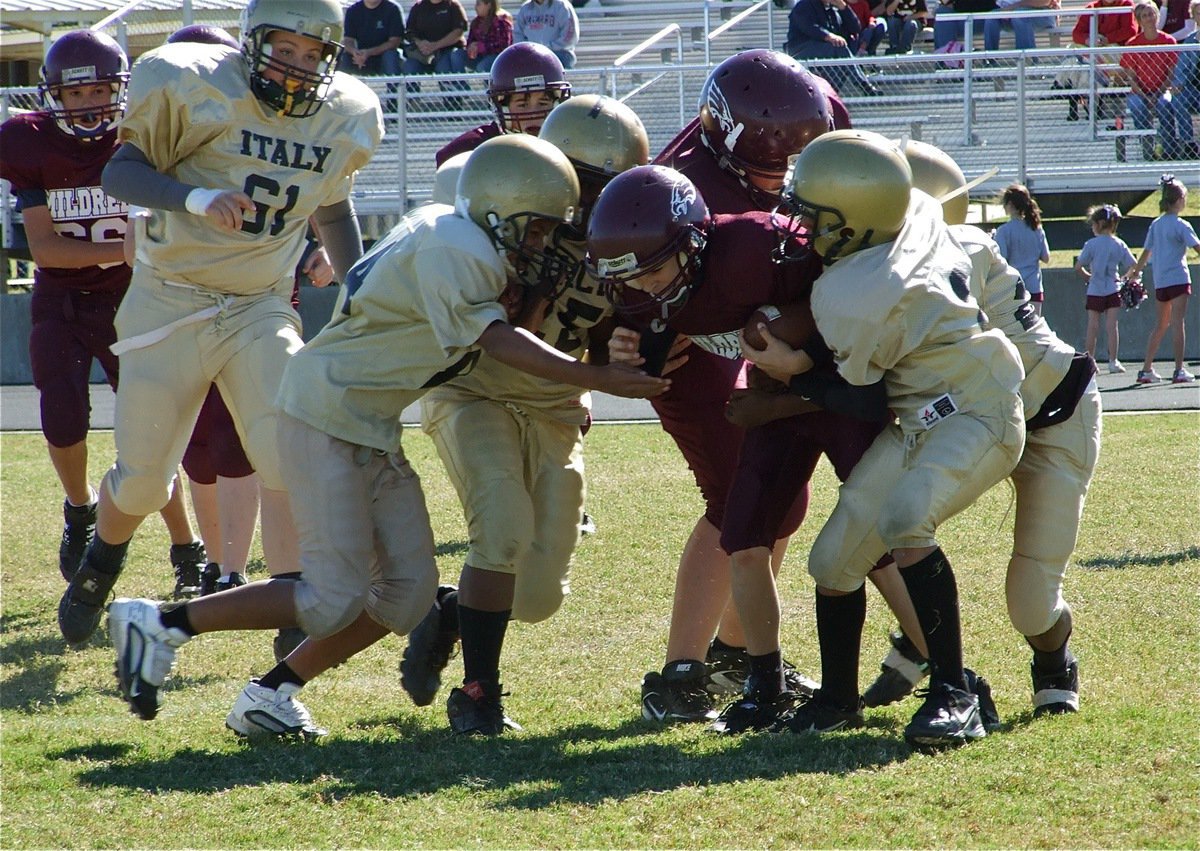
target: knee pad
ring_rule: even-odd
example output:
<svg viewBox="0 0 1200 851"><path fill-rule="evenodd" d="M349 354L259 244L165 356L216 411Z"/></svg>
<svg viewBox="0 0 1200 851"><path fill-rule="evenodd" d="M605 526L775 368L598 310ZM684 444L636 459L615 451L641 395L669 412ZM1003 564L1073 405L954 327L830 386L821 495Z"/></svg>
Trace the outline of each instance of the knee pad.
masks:
<svg viewBox="0 0 1200 851"><path fill-rule="evenodd" d="M565 577L559 581L554 581L522 583L518 573L511 618L524 623L537 623L549 619L560 609L565 596L569 591L569 585Z"/></svg>
<svg viewBox="0 0 1200 851"><path fill-rule="evenodd" d="M372 619L398 635L407 635L417 626L429 611L437 593L438 577L435 566L431 564L430 570L410 579L378 580L372 586L367 596L366 608Z"/></svg>
<svg viewBox="0 0 1200 851"><path fill-rule="evenodd" d="M171 484L174 478L174 469L168 471L166 475L158 475L157 471L133 472L122 468L119 462L109 471L108 484L115 506L124 513L135 516L145 516L156 513L166 505L170 497Z"/></svg>
<svg viewBox="0 0 1200 851"><path fill-rule="evenodd" d="M1040 635L1053 627L1066 607L1062 592L1062 571L1058 566L1042 563L1026 557L1014 555L1010 560L1006 580L1006 602L1011 623L1017 631L1026 636Z"/></svg>
<svg viewBox="0 0 1200 851"><path fill-rule="evenodd" d="M334 589L322 587L318 588L303 578L295 584L295 605L298 623L305 633L315 639L325 638L338 632L353 622L363 610L367 601L367 589L346 588Z"/></svg>

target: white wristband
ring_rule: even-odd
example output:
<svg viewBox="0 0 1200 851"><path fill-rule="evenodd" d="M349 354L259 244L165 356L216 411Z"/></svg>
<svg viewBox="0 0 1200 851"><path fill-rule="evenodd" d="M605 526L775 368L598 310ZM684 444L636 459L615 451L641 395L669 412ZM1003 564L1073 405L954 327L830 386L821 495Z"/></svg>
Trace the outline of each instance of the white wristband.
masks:
<svg viewBox="0 0 1200 851"><path fill-rule="evenodd" d="M222 192L222 190L212 189L197 188L190 191L185 202L185 206L188 212L198 216L203 216L207 214L207 209L211 204Z"/></svg>

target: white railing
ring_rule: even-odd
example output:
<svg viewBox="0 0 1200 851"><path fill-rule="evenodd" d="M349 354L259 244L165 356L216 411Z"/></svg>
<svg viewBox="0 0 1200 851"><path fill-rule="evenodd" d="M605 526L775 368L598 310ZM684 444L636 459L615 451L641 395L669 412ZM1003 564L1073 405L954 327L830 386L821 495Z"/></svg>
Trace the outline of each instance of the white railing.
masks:
<svg viewBox="0 0 1200 851"><path fill-rule="evenodd" d="M676 22L666 26L613 61L613 69L623 68L633 59L668 37L674 35L676 43L674 64L679 65L683 64L683 50L682 29ZM665 76L667 71L662 71L650 79L635 85L633 89L618 98L617 89L617 73L608 73L606 68L602 73L601 89L605 89L604 78L608 77L608 87L611 97L625 102L650 87ZM678 99L680 122L684 123L685 110L683 78L680 74L678 78ZM663 60L666 65L665 50Z"/></svg>
<svg viewBox="0 0 1200 851"><path fill-rule="evenodd" d="M738 14L715 29L711 29L711 10L715 0L705 0L704 9L704 18L705 36L704 40L705 64L711 66L711 45L713 41L720 37L754 13L765 7L767 12L768 46L773 49L775 44L774 31L774 18L770 6L774 0L759 0Z"/></svg>

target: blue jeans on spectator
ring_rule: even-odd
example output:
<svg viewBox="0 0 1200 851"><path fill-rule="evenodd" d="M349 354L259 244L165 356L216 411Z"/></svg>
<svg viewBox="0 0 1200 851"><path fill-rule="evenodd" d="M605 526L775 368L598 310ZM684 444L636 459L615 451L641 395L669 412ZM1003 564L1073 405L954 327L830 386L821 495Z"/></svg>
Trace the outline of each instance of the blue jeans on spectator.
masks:
<svg viewBox="0 0 1200 851"><path fill-rule="evenodd" d="M990 17L984 20L984 50L999 50L1000 33L1002 28L1011 29L1014 34L1016 50L1030 50L1036 48L1036 30L1051 28L1055 24L1052 17L1046 17L996 18Z"/></svg>
<svg viewBox="0 0 1200 851"><path fill-rule="evenodd" d="M920 22L912 16L895 16L887 16L887 25L889 45L888 52L894 54L906 54L911 52L914 40L920 29Z"/></svg>
<svg viewBox="0 0 1200 851"><path fill-rule="evenodd" d="M467 70L479 73L489 73L494 62L499 54L486 54L477 58L473 63L469 59L467 62Z"/></svg>
<svg viewBox="0 0 1200 851"><path fill-rule="evenodd" d="M573 69L576 63L576 56L572 52L564 50L554 50L552 51L560 61L565 69Z"/></svg>
<svg viewBox="0 0 1200 851"><path fill-rule="evenodd" d="M1153 108L1158 122L1158 136L1165 158L1175 159L1180 157L1180 142L1192 141L1191 118L1183 98L1176 99L1168 92L1159 93ZM1150 129L1153 125L1149 99L1144 95L1131 93L1126 96L1127 107L1136 129ZM1153 144L1149 137L1143 137L1143 153L1147 154L1153 150ZM1180 138L1185 133L1189 138Z"/></svg>
<svg viewBox="0 0 1200 851"><path fill-rule="evenodd" d="M875 56L882 40L886 33L886 24L884 20L877 20L863 28L858 36L847 40L852 53L857 54L864 52L868 55Z"/></svg>
<svg viewBox="0 0 1200 851"><path fill-rule="evenodd" d="M466 71L466 53L463 47L451 47L439 49L433 63L427 65L415 59L406 58L403 63L402 72L405 76L416 76L424 74L460 74ZM453 82L439 82L440 91L464 91L470 89L465 80ZM418 83L406 83L406 91L412 93L421 91ZM459 98L451 98L448 105L453 109L461 108L462 104Z"/></svg>
<svg viewBox="0 0 1200 851"><path fill-rule="evenodd" d="M360 68L354 65L350 58L348 51L343 53L339 65L340 70L359 76L373 76L377 75L388 76L398 76L401 72L401 55L398 49L393 49L368 58L364 68Z"/></svg>
<svg viewBox="0 0 1200 851"><path fill-rule="evenodd" d="M965 21L955 21L941 20L935 17L934 22L934 42L935 48L940 48L951 41L955 40L962 41L965 37ZM977 23L974 32L979 32Z"/></svg>

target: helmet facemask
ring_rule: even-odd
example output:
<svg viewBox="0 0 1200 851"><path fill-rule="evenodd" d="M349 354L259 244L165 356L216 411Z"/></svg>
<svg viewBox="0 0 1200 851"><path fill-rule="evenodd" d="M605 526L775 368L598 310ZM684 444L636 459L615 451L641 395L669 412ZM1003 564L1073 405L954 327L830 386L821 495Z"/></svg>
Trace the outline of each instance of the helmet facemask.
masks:
<svg viewBox="0 0 1200 851"><path fill-rule="evenodd" d="M341 45L327 37L319 39L304 33L293 32L298 36L320 42L322 46L322 57L316 69L311 71L273 56L273 46L270 40L271 33L292 31L265 23L251 31L244 41L243 51L250 65L250 86L258 99L282 116L303 118L312 116L319 110L329 93L338 61L342 51ZM283 76L279 83L267 76L268 70ZM331 32L322 36L332 36Z"/></svg>
<svg viewBox="0 0 1200 851"><path fill-rule="evenodd" d="M560 223L536 212L521 212L502 218L494 212L489 212L486 217L489 236L504 260L509 279L518 283L527 290L527 295L553 300L578 279L581 269L580 260L553 244L552 230Z"/></svg>
<svg viewBox="0 0 1200 851"><path fill-rule="evenodd" d="M39 87L44 110L52 116L61 131L82 141L93 141L112 131L126 109L128 73L124 71L115 78L77 82L65 82L60 85L43 85ZM87 88L96 85L108 85L112 92L107 103L99 106L69 107L64 103L62 92L66 89Z"/></svg>
<svg viewBox="0 0 1200 851"><path fill-rule="evenodd" d="M108 35L80 29L66 34L52 44L40 69L39 97L44 111L50 115L64 134L86 142L97 140L114 130L126 107L129 72L128 60L119 45ZM87 90L84 97L64 96L64 90ZM107 87L106 96L97 96L99 87Z"/></svg>
<svg viewBox="0 0 1200 851"><path fill-rule="evenodd" d="M640 264L632 253L616 258L598 258L588 271L599 283L601 292L609 299L618 315L631 318L657 314L656 318L665 321L685 305L700 278L703 251L707 244L707 231L695 226L688 226L678 239ZM631 286L632 282L656 272L672 260L676 261L677 272L664 288L652 294L638 287Z"/></svg>

